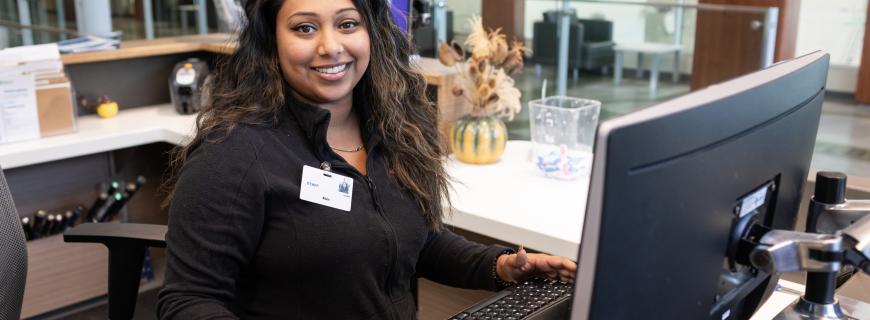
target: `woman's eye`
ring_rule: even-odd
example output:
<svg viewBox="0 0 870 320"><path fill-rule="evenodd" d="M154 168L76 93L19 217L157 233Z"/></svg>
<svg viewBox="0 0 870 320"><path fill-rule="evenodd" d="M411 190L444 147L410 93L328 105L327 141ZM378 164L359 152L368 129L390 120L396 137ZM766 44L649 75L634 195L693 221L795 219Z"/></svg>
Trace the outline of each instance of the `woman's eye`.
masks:
<svg viewBox="0 0 870 320"><path fill-rule="evenodd" d="M342 23L338 26L342 29L352 29L358 26L360 24L354 21L347 21Z"/></svg>
<svg viewBox="0 0 870 320"><path fill-rule="evenodd" d="M293 28L294 32L295 31L303 33L311 33L315 31L314 27L310 25L303 25Z"/></svg>

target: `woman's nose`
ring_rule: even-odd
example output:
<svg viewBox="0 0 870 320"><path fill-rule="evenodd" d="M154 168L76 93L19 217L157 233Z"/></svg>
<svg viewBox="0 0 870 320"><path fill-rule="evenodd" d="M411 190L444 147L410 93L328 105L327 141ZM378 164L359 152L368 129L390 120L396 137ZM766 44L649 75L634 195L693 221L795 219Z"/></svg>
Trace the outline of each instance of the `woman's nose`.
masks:
<svg viewBox="0 0 870 320"><path fill-rule="evenodd" d="M341 54L343 50L343 46L339 40L336 33L331 30L326 30L320 33L320 42L318 46L318 54L321 55L332 56Z"/></svg>

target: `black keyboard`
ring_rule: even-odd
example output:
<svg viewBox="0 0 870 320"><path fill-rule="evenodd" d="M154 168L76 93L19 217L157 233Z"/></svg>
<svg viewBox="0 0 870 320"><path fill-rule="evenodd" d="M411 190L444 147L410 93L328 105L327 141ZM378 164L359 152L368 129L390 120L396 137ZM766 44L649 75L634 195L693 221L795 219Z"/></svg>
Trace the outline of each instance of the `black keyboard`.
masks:
<svg viewBox="0 0 870 320"><path fill-rule="evenodd" d="M567 319L573 291L573 284L545 278L535 277L501 291L491 298L475 305L450 318L455 320L510 319Z"/></svg>

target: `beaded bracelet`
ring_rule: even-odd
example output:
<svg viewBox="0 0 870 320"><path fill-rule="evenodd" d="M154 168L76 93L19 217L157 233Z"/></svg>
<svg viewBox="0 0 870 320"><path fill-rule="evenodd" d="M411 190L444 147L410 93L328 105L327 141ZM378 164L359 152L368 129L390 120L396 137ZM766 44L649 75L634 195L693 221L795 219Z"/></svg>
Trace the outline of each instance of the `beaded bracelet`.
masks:
<svg viewBox="0 0 870 320"><path fill-rule="evenodd" d="M491 273L491 279L495 282L497 290L502 290L506 288L510 287L516 283L504 281L498 274L497 269L498 258L504 255L514 254L517 252L512 249L505 249L495 257L492 264Z"/></svg>

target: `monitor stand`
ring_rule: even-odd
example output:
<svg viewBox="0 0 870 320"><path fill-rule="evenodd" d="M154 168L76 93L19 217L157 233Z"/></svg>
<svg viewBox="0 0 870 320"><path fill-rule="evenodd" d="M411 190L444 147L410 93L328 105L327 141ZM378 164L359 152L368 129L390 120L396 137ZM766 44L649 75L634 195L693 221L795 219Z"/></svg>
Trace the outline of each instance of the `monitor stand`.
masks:
<svg viewBox="0 0 870 320"><path fill-rule="evenodd" d="M828 304L820 304L808 301L802 295L800 298L787 307L773 319L776 320L797 320L820 319L854 320L865 319L870 319L870 304L851 298L840 296L836 296L836 300L832 303Z"/></svg>

